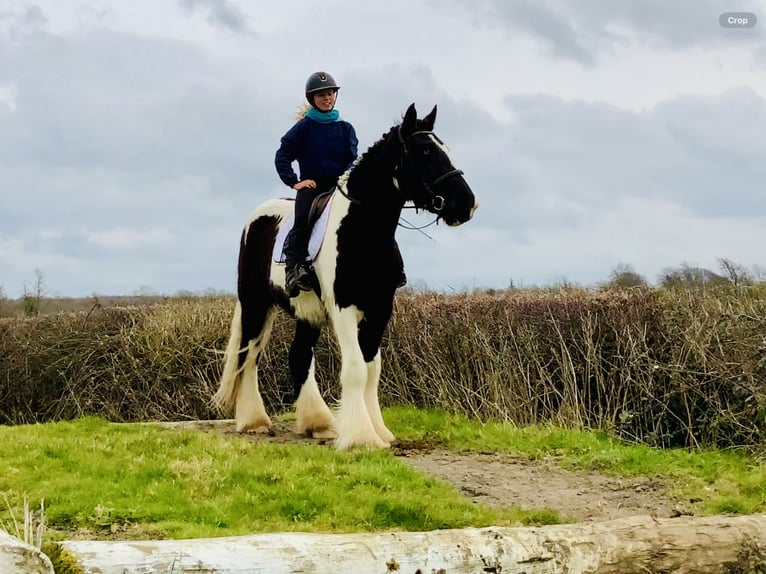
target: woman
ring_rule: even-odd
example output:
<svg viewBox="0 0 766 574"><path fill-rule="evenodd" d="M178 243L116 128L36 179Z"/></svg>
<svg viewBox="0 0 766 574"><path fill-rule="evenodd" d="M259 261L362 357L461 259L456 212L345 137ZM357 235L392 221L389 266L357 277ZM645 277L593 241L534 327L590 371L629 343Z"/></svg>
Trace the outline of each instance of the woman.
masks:
<svg viewBox="0 0 766 574"><path fill-rule="evenodd" d="M339 87L331 75L325 72L315 72L306 80L305 95L310 106L303 117L281 138L281 147L276 151L275 163L280 179L296 192L294 225L287 238L285 249L286 277L286 291L290 297L296 296L300 290L311 291L311 275L306 263L308 252L309 230L308 218L311 205L316 196L330 189L336 184L338 177L350 167L357 156L358 141L353 125L341 119L335 106ZM292 166L293 160L298 162L300 177L297 176Z"/></svg>

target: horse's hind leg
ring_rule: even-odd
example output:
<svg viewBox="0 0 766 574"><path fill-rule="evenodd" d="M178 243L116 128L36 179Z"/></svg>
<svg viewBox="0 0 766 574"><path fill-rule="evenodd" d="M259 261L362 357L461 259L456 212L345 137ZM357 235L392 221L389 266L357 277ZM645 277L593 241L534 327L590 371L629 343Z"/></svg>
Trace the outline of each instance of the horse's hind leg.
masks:
<svg viewBox="0 0 766 574"><path fill-rule="evenodd" d="M247 342L247 348L240 350L241 380L236 397L236 406L235 410L236 428L237 432L253 431L257 433L269 433L271 428L271 422L266 412L259 388L257 361L258 357L268 342L272 327L275 312L273 308L269 308L259 313L255 313L249 317L243 314L243 340Z"/></svg>
<svg viewBox="0 0 766 574"><path fill-rule="evenodd" d="M315 438L335 438L335 420L330 410L322 398L315 378L314 361L314 349L320 334L320 329L305 321L297 320L295 334L289 353L290 378L293 385L296 402L296 432L309 435Z"/></svg>
<svg viewBox="0 0 766 574"><path fill-rule="evenodd" d="M236 423L237 431L269 432L272 424L265 410L259 387L257 365L257 359L269 340L275 312L273 295L270 286L271 245L276 234L276 217L257 217L245 228L241 239L238 266L238 305L241 317L240 330L240 342L238 346L237 365L240 375L236 392L230 392L230 396L234 395ZM232 326L232 339L235 334Z"/></svg>
<svg viewBox="0 0 766 574"><path fill-rule="evenodd" d="M230 336L225 355L225 361L219 387L214 397L214 402L224 411L235 410L237 431L253 430L260 432L268 432L271 424L267 414L258 388L257 365L257 357L268 341L275 311L268 307L261 306L260 313L254 313L252 307L244 306L238 299L232 320Z"/></svg>

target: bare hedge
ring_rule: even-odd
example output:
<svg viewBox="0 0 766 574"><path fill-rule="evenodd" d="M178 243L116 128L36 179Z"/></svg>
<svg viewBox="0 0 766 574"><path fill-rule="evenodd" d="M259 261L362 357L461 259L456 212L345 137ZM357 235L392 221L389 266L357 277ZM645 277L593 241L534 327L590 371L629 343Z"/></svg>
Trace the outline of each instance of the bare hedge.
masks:
<svg viewBox="0 0 766 574"><path fill-rule="evenodd" d="M549 422L565 426L605 429L621 436L662 446L759 445L766 443L766 294L763 289L724 289L686 290L654 289L605 291L578 289L510 291L490 294L450 295L402 291L397 297L394 314L383 343L383 366L382 403L442 408L486 420L508 420L520 425ZM229 298L186 298L149 306L112 307L22 319L0 319L0 424L18 424L95 414L116 421L202 419L221 417L211 406L234 302ZM265 401L272 412L290 407L286 367L292 324L280 314L269 348L260 362L259 373ZM317 375L329 398L338 396L339 359L334 339L325 333L317 346Z"/></svg>

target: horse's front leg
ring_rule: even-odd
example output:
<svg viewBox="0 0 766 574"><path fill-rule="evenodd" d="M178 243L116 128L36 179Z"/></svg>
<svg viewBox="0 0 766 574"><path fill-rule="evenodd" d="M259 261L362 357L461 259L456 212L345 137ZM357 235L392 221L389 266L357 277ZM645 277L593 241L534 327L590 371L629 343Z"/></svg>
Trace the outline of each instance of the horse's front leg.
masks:
<svg viewBox="0 0 766 574"><path fill-rule="evenodd" d="M358 337L360 314L354 306L340 310L336 309L332 317L333 327L340 347L341 357L341 370L340 374L341 392L340 405L337 415L337 436L334 444L340 451L355 446L360 446L384 448L391 445L377 433L368 408L367 401L368 366L365 361Z"/></svg>
<svg viewBox="0 0 766 574"><path fill-rule="evenodd" d="M365 401L370 418L377 434L386 442L390 443L395 440L395 436L386 426L383 419L379 403L378 392L381 369L381 358L379 349L372 361L366 363L367 367L367 382L365 388Z"/></svg>
<svg viewBox="0 0 766 574"><path fill-rule="evenodd" d="M384 442L391 443L395 438L392 432L386 427L382 415L378 397L379 383L382 369L381 362L380 346L385 329L390 319L393 309L393 294L390 299L382 299L377 306L367 312L359 327L358 334L358 340L367 368L367 382L365 388L365 401L369 415L376 432Z"/></svg>

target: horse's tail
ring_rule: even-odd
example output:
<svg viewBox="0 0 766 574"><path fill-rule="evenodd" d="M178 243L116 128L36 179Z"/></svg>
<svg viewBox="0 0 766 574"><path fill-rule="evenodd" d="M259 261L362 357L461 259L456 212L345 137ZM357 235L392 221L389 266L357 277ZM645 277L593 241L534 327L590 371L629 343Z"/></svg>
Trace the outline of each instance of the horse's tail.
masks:
<svg viewBox="0 0 766 574"><path fill-rule="evenodd" d="M249 368L254 366L258 355L268 340L272 322L274 301L269 282L271 259L279 221L279 217L268 213L268 209L263 206L252 215L241 236L238 263L237 300L231 324L230 335L224 358L224 365L218 389L213 399L218 408L226 412L232 411L236 405L243 374ZM253 381L257 386L257 370Z"/></svg>
<svg viewBox="0 0 766 574"><path fill-rule="evenodd" d="M242 377L242 370L239 357L242 345L242 307L239 299L236 304L234 314L231 325L229 341L224 356L224 365L218 389L213 398L214 402L218 408L227 413L233 410Z"/></svg>

